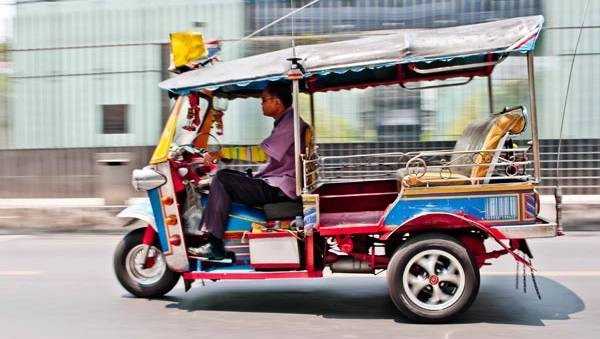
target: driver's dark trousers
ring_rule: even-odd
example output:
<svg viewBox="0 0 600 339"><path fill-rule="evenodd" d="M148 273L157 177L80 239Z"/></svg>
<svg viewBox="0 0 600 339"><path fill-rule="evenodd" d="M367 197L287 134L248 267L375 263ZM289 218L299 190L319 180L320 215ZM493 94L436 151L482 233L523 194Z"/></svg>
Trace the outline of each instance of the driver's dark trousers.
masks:
<svg viewBox="0 0 600 339"><path fill-rule="evenodd" d="M249 177L244 173L227 169L223 169L218 171L211 181L208 203L203 213L200 226L218 239L223 239L229 212L232 202L242 203L249 206L261 206L267 203L286 201L292 200L280 189L269 185L261 179Z"/></svg>

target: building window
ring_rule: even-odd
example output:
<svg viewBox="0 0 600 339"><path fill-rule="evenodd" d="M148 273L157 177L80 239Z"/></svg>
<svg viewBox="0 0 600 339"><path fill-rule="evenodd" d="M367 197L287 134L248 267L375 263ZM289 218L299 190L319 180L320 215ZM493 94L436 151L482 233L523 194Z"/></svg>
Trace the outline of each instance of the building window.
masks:
<svg viewBox="0 0 600 339"><path fill-rule="evenodd" d="M128 133L127 122L127 117L128 105L117 104L119 105L102 105L102 119L103 123L102 128L102 134L123 134Z"/></svg>

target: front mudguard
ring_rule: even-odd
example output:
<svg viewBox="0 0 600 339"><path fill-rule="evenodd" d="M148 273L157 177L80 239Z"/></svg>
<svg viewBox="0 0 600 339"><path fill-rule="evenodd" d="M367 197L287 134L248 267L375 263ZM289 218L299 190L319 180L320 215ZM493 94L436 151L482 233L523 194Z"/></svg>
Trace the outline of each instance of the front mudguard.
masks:
<svg viewBox="0 0 600 339"><path fill-rule="evenodd" d="M118 214L117 215L118 218L132 218L135 220L141 220L152 227L156 232L158 232L155 219L153 212L152 207L149 200L145 200L127 207ZM132 223L128 223L124 225L128 225Z"/></svg>

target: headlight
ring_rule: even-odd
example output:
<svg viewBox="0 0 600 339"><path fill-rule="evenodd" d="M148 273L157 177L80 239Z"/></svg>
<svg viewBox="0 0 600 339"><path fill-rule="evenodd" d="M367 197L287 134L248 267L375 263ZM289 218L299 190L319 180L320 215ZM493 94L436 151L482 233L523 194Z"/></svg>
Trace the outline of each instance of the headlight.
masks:
<svg viewBox="0 0 600 339"><path fill-rule="evenodd" d="M132 184L135 190L138 191L142 190L147 191L160 187L166 183L166 178L161 174L149 167L146 167L142 169L137 169L133 171L132 178Z"/></svg>

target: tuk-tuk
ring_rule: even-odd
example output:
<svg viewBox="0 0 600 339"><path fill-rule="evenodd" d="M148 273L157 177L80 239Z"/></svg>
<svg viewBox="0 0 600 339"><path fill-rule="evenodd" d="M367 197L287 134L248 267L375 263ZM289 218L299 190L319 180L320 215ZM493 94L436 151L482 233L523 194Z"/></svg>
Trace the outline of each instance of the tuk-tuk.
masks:
<svg viewBox="0 0 600 339"><path fill-rule="evenodd" d="M540 181L540 159L534 78L534 47L543 23L543 16L530 16L471 25L437 29L406 30L387 35L296 47L219 63L208 50L202 62L159 84L174 100L172 111L147 168L134 171L132 182L136 189L147 191L149 202L127 208L118 216L143 220L147 226L129 232L117 247L114 258L115 273L122 286L135 296L149 298L166 295L182 277L187 291L195 280L223 280L321 278L324 272L377 274L386 269L390 298L405 316L419 322L445 322L469 308L479 291L481 266L506 253L522 265L531 267L531 252L525 239L560 236L559 220L550 222L539 217L540 201L536 186ZM530 104L506 108L483 119L470 122L453 149L322 156L310 132L318 133L319 125L302 134L299 128L299 95L378 86L399 86L410 90L466 84L476 77L487 77L491 110L492 84L491 75L497 65L512 55L523 55L527 61ZM229 99L258 98L267 84L273 81L291 83L295 124L296 193L302 199L259 206L232 205L224 241L227 255L223 260L210 260L189 255L187 248L206 202L215 165L203 161L207 152L234 160L258 162L266 158L258 146L220 147L216 135L222 132L222 117ZM529 127L532 141L519 146L514 139ZM488 251L483 241L489 238L498 243L501 249Z"/></svg>

